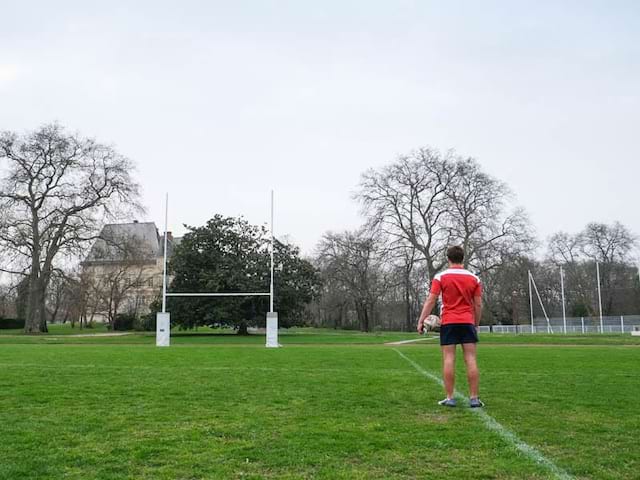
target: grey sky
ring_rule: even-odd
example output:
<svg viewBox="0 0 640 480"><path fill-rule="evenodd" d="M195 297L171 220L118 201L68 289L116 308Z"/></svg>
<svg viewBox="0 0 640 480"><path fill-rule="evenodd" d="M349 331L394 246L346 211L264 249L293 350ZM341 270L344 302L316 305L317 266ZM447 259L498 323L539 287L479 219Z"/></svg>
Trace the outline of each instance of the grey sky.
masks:
<svg viewBox="0 0 640 480"><path fill-rule="evenodd" d="M269 189L276 189L276 234L287 234L309 253L324 231L357 227L362 222L351 196L364 169L383 165L399 154L427 145L476 157L487 171L507 182L529 212L541 239L560 229L578 231L589 221L621 221L640 234L640 216L637 210L640 180L640 3L634 1L496 2L357 1L98 2L20 2L1 0L3 26L0 32L0 129L24 131L53 120L114 145L137 162L149 219L162 226L164 192L170 192L170 228L179 233L181 223L200 225L214 214L241 215L255 223L267 222Z"/></svg>

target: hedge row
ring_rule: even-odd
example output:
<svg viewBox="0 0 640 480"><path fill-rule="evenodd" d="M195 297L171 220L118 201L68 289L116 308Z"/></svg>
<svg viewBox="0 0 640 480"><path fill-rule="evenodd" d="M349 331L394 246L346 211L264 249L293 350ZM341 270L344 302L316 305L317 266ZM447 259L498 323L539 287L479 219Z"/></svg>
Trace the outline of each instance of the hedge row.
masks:
<svg viewBox="0 0 640 480"><path fill-rule="evenodd" d="M25 325L25 320L21 319L4 318L0 318L0 330L5 329L23 329Z"/></svg>

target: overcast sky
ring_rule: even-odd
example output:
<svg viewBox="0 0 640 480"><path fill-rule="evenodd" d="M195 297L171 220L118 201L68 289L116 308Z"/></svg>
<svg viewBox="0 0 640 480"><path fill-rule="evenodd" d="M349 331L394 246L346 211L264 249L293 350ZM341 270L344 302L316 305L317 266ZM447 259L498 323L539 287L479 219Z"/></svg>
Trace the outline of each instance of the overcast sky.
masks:
<svg viewBox="0 0 640 480"><path fill-rule="evenodd" d="M541 240L557 230L578 231L589 221L621 221L640 235L640 2L634 1L372 1L179 1L93 2L0 0L0 130L26 131L52 120L113 145L136 162L148 218L163 228L165 191L170 194L170 229L182 233L181 224L200 225L215 214L243 215L254 224L269 221L269 191L276 191L276 235L288 235L309 254L324 231L356 228L362 221L352 197L364 169L379 167L418 147L429 146L475 157L489 173L507 182L530 215Z"/></svg>

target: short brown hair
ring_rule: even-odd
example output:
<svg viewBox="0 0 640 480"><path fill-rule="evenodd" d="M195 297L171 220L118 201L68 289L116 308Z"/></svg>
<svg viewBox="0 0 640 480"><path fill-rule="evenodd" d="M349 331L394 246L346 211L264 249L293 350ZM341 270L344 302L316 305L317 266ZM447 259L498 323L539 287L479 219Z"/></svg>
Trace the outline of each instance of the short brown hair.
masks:
<svg viewBox="0 0 640 480"><path fill-rule="evenodd" d="M447 249L447 258L451 263L460 264L464 261L464 251L462 247L455 245L457 246L452 246Z"/></svg>

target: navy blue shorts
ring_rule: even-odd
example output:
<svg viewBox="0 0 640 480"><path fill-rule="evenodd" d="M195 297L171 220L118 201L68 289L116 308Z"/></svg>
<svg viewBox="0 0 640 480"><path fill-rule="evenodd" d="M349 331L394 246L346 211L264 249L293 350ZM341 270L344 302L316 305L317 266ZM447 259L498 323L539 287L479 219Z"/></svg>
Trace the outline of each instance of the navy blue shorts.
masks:
<svg viewBox="0 0 640 480"><path fill-rule="evenodd" d="M440 326L440 345L452 345L468 343L478 343L478 338L477 331L475 326L471 324L448 324Z"/></svg>

